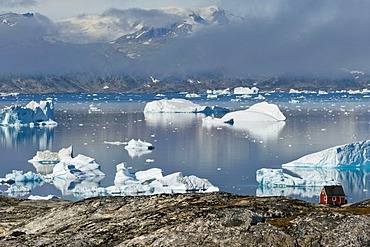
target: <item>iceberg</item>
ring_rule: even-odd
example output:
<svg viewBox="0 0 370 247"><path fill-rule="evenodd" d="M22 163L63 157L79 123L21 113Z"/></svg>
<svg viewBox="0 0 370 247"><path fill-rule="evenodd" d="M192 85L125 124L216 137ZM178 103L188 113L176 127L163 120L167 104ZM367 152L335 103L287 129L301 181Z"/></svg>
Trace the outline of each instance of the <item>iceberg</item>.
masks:
<svg viewBox="0 0 370 247"><path fill-rule="evenodd" d="M73 155L73 147L71 146L67 148L63 148L57 152L53 152L49 150L41 151L37 151L35 156L31 159L27 161L30 163L49 164L56 164L60 162L63 158L67 157L71 158Z"/></svg>
<svg viewBox="0 0 370 247"><path fill-rule="evenodd" d="M240 122L261 121L261 122L265 121L269 122L270 121L284 121L287 119L286 118L280 110L277 105L273 104L270 104L266 102L263 102L252 105L249 108L245 110L241 110L228 113L220 119L224 122L230 121L232 118L234 121L234 123Z"/></svg>
<svg viewBox="0 0 370 247"><path fill-rule="evenodd" d="M60 199L57 196L53 195L41 196L35 195L31 195L27 198L30 200L45 200Z"/></svg>
<svg viewBox="0 0 370 247"><path fill-rule="evenodd" d="M142 142L139 138L138 140L133 139L131 140L130 140L124 148L128 151L129 155L129 156L133 158L137 156L138 157L142 156L142 155L151 153L151 152L154 148L154 147L151 143L143 141Z"/></svg>
<svg viewBox="0 0 370 247"><path fill-rule="evenodd" d="M250 87L237 87L235 88L234 89L234 94L237 95L242 95L257 94L259 93L259 89L256 87L248 88Z"/></svg>
<svg viewBox="0 0 370 247"><path fill-rule="evenodd" d="M157 100L150 102L147 103L144 109L144 112L149 112L170 113L195 113L202 112L205 108L198 104L196 104L188 100L182 99L169 99L171 100L164 99L160 99L162 100Z"/></svg>
<svg viewBox="0 0 370 247"><path fill-rule="evenodd" d="M321 151L315 153L309 154L291 162L282 165L283 168L292 167L352 167L365 166L370 165L370 140L358 142L342 145L337 146Z"/></svg>
<svg viewBox="0 0 370 247"><path fill-rule="evenodd" d="M57 125L57 123L55 122L53 101L50 98L45 101L40 101L39 103L32 101L25 106L16 105L4 108L0 110L0 125L7 126L27 126L25 125L32 126L36 125L40 126L51 125Z"/></svg>
<svg viewBox="0 0 370 247"><path fill-rule="evenodd" d="M96 177L105 176L105 174L100 171L100 165L96 163L95 159L89 157L84 155L79 154L74 158L69 157L65 157L58 163L54 166L53 171L48 177L55 178L55 177L63 179L72 179L72 180L92 177Z"/></svg>
<svg viewBox="0 0 370 247"><path fill-rule="evenodd" d="M171 100L165 99L157 100L150 102L147 103L144 109L144 112L159 113L195 113L216 114L222 112L228 112L229 110L225 108L214 106L211 107L207 106L202 106L191 101L183 99L179 99L173 98L175 99L169 99Z"/></svg>
<svg viewBox="0 0 370 247"><path fill-rule="evenodd" d="M42 183L44 180L43 176L39 174L35 173L34 173L30 171L26 173L22 173L24 172L22 171L13 170L12 173L8 174L6 174L5 178L0 179L0 182L3 183L11 184L18 183Z"/></svg>
<svg viewBox="0 0 370 247"><path fill-rule="evenodd" d="M113 195L134 195L139 193L148 195L162 193L175 193L198 192L209 192L218 191L219 189L211 184L207 179L203 179L192 175L190 176L183 176L181 172L177 172L163 177L163 171L159 168L153 168L142 171L138 171L135 173L130 173L128 169L126 168L124 162L116 166L117 170L114 183L116 185L106 188L107 193Z"/></svg>
<svg viewBox="0 0 370 247"><path fill-rule="evenodd" d="M241 127L242 130L245 124L251 123L272 122L276 122L285 121L286 118L280 110L276 104L270 104L266 102L262 102L253 105L245 110L241 110L227 113L221 118L217 118L207 117L201 120L205 124L215 124L215 125L219 124L228 123Z"/></svg>
<svg viewBox="0 0 370 247"><path fill-rule="evenodd" d="M28 171L30 172L24 173L21 171L13 170L11 174L6 174L5 178L0 179L0 183L5 184L6 184L10 187L4 192L6 193L10 196L22 196L27 194L33 189L38 186L40 186L44 183L44 179L42 175Z"/></svg>

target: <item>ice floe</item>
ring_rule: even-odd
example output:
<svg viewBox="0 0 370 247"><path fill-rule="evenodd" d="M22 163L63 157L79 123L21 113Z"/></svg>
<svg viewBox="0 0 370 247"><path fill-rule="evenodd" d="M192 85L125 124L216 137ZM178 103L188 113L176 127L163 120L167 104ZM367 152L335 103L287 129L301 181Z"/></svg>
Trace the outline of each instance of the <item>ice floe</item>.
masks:
<svg viewBox="0 0 370 247"><path fill-rule="evenodd" d="M131 139L127 144L125 147L125 148L128 152L130 157L132 157L132 158L137 156L138 157L142 156L142 155L151 153L154 148L154 147L151 143L143 141L139 140L141 139L135 140L136 139Z"/></svg>
<svg viewBox="0 0 370 247"><path fill-rule="evenodd" d="M0 110L0 125L7 126L35 126L56 125L57 123L55 122L53 101L50 98L45 101L41 101L38 103L34 101L30 102L25 106L16 105L4 108Z"/></svg>

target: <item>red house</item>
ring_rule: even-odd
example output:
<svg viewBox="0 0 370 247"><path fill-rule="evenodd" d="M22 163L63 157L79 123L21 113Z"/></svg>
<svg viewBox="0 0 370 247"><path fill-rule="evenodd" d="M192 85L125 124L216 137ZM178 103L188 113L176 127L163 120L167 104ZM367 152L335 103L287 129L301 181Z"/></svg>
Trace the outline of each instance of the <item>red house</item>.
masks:
<svg viewBox="0 0 370 247"><path fill-rule="evenodd" d="M347 204L347 201L344 192L343 187L340 185L333 185L331 186L324 186L321 191L320 196L320 204L324 204L340 206L340 205Z"/></svg>

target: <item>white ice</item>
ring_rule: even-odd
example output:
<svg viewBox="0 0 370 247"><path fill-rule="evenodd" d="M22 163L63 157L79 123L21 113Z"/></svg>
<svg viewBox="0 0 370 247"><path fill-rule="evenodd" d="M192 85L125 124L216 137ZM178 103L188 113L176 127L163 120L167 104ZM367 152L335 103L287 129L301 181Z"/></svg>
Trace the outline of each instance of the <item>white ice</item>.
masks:
<svg viewBox="0 0 370 247"><path fill-rule="evenodd" d="M0 125L7 126L22 126L27 125L31 126L38 125L36 126L54 125L58 124L54 120L54 109L53 102L50 98L45 101L40 101L39 103L32 101L25 106L16 105L4 108L0 110Z"/></svg>
<svg viewBox="0 0 370 247"><path fill-rule="evenodd" d="M248 88L250 87L237 87L235 88L234 89L234 94L238 95L242 95L257 94L259 93L259 89L256 87Z"/></svg>
<svg viewBox="0 0 370 247"><path fill-rule="evenodd" d="M253 105L245 110L241 110L227 113L221 118L204 118L203 123L209 124L213 121L215 124L226 123L232 123L237 126L242 126L246 123L255 122L275 122L284 121L286 118L280 110L278 106L274 104L270 104L266 102L262 102Z"/></svg>
<svg viewBox="0 0 370 247"><path fill-rule="evenodd" d="M171 100L165 99L157 100L150 102L147 103L144 109L144 112L161 113L202 113L211 114L221 112L228 112L228 109L222 108L223 107L211 106L212 107L206 106L202 106L191 101L183 99L179 99L173 98L175 99L169 99Z"/></svg>
<svg viewBox="0 0 370 247"><path fill-rule="evenodd" d="M150 102L147 103L144 109L144 112L149 112L170 113L193 113L202 112L204 109L204 107L200 105L184 99L171 99L169 100L165 99L161 99L163 100L158 100Z"/></svg>
<svg viewBox="0 0 370 247"><path fill-rule="evenodd" d="M31 195L27 198L30 200L45 200L58 199L58 197L54 195L41 196L35 195Z"/></svg>
<svg viewBox="0 0 370 247"><path fill-rule="evenodd" d="M291 162L282 165L283 168L289 167L344 167L363 166L370 165L370 140L366 140L368 141L364 141L341 145L337 146L321 151L315 153L309 154Z"/></svg>
<svg viewBox="0 0 370 247"><path fill-rule="evenodd" d="M62 160L65 157L69 157L69 158L73 156L73 147L71 146L67 148L63 148L57 152L53 152L49 150L41 151L37 151L36 155L30 160L28 162L34 164L32 163L49 164L55 164Z"/></svg>
<svg viewBox="0 0 370 247"><path fill-rule="evenodd" d="M136 139L131 139L127 144L125 147L125 148L128 152L129 156L133 158L142 156L142 155L151 153L154 148L154 147L151 143L143 141L139 140L141 139L135 140Z"/></svg>
<svg viewBox="0 0 370 247"><path fill-rule="evenodd" d="M55 178L55 177L63 179L75 179L93 177L97 177L104 176L104 173L100 171L100 165L96 163L95 159L81 154L79 154L74 158L66 157L62 159L59 163L54 166L52 175L51 173L50 176L51 178Z"/></svg>
<svg viewBox="0 0 370 247"><path fill-rule="evenodd" d="M0 182L5 183L11 184L14 183L23 182L21 183L26 183L30 182L31 183L36 182L40 182L44 181L44 179L42 175L29 171L27 173L23 173L23 171L21 171L13 170L12 173L8 174L6 174L5 178L0 179Z"/></svg>
<svg viewBox="0 0 370 247"><path fill-rule="evenodd" d="M183 193L191 191L206 192L218 191L218 188L214 186L206 179L199 178L195 176L183 176L181 172L177 172L163 177L163 171L159 168L154 168L134 173L130 173L123 163L118 165L117 166L117 171L114 183L116 185L106 188L108 194L132 195L140 193L145 194L172 193Z"/></svg>

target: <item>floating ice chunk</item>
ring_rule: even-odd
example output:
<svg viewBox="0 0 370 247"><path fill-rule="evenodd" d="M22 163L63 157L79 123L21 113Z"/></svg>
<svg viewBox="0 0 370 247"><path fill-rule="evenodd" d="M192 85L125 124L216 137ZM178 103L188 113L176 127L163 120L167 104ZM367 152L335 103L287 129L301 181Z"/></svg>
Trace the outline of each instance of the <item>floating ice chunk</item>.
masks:
<svg viewBox="0 0 370 247"><path fill-rule="evenodd" d="M42 196L35 195L31 195L27 198L30 200L45 200L58 199L58 197L54 195Z"/></svg>
<svg viewBox="0 0 370 247"><path fill-rule="evenodd" d="M144 112L154 112L167 113L165 112L174 113L191 113L202 112L205 108L198 104L196 104L188 100L182 99L171 99L169 100L165 99L161 99L163 100L158 100L150 102L147 103L144 109Z"/></svg>
<svg viewBox="0 0 370 247"><path fill-rule="evenodd" d="M56 177L64 179L75 179L82 178L95 177L104 176L104 173L100 171L100 165L96 163L94 159L84 155L80 154L74 158L64 157L59 163L54 166L53 172L50 177Z"/></svg>
<svg viewBox="0 0 370 247"><path fill-rule="evenodd" d="M187 98L197 98L202 97L198 94L193 93L189 93L184 96Z"/></svg>
<svg viewBox="0 0 370 247"><path fill-rule="evenodd" d="M154 149L154 147L151 143L143 141L139 140L141 139L135 140L136 139L131 139L127 144L127 146L125 146L125 149L129 149L144 150L150 150Z"/></svg>
<svg viewBox="0 0 370 247"><path fill-rule="evenodd" d="M143 141L142 142L139 138L138 140L133 139L129 141L125 147L125 148L128 152L130 156L131 157L133 158L137 156L138 157L139 157L145 154L151 153L151 152L154 148L154 147L151 143Z"/></svg>
<svg viewBox="0 0 370 247"><path fill-rule="evenodd" d="M55 122L53 101L50 98L45 101L40 101L39 103L32 101L25 106L25 107L18 105L7 107L0 110L0 125L9 126L17 126L28 125L32 126L36 125L40 126L49 125L56 125L57 123Z"/></svg>
<svg viewBox="0 0 370 247"><path fill-rule="evenodd" d="M212 106L213 107L206 106L202 106L198 104L192 102L188 100L182 99L172 99L168 100L166 99L163 99L154 101L147 103L144 109L144 112L168 113L199 113L212 114L222 112L226 112L229 110L228 109L220 107Z"/></svg>
<svg viewBox="0 0 370 247"><path fill-rule="evenodd" d="M251 107L245 110L236 111L228 113L220 119L222 120L226 122L226 121L230 121L232 118L234 121L234 123L239 122L262 121L284 121L286 118L280 110L277 105L273 104L270 104L266 102L262 102L251 106Z"/></svg>
<svg viewBox="0 0 370 247"><path fill-rule="evenodd" d="M11 173L6 175L5 178L1 179L0 180L1 183L5 183L11 186L4 192L6 193L10 196L22 196L29 193L32 189L43 184L44 183L44 179L42 175L35 173L34 173L30 171L26 173L23 173L23 171L19 171L13 170L13 172Z"/></svg>
<svg viewBox="0 0 370 247"><path fill-rule="evenodd" d="M239 95L258 94L259 93L259 89L256 87L248 88L250 87L237 87L235 88L234 89L234 94Z"/></svg>
<svg viewBox="0 0 370 247"><path fill-rule="evenodd" d="M116 165L116 173L114 182L115 186L119 187L126 184L135 183L136 177L135 179L135 175L130 173L125 166L125 164L123 163Z"/></svg>
<svg viewBox="0 0 370 247"><path fill-rule="evenodd" d="M32 163L47 164L55 164L62 160L65 157L70 157L70 159L73 155L73 147L71 146L67 148L62 148L61 150L57 152L53 152L49 150L41 151L37 151L36 155L30 160L28 162Z"/></svg>
<svg viewBox="0 0 370 247"><path fill-rule="evenodd" d="M1 182L10 184L22 182L20 183L26 183L43 182L44 180L43 176L39 174L35 173L34 173L30 171L26 173L22 173L24 172L22 171L13 170L12 173L8 174L6 174L5 179L1 179Z"/></svg>
<svg viewBox="0 0 370 247"><path fill-rule="evenodd" d="M282 165L282 167L338 167L361 166L370 165L370 140L358 142L337 146L321 151L304 156L296 160Z"/></svg>
<svg viewBox="0 0 370 247"><path fill-rule="evenodd" d="M163 178L162 171L161 169L157 168L152 168L150 169L136 172L135 175L136 179L143 183L148 181L157 180Z"/></svg>

